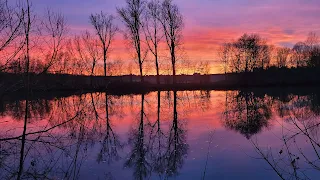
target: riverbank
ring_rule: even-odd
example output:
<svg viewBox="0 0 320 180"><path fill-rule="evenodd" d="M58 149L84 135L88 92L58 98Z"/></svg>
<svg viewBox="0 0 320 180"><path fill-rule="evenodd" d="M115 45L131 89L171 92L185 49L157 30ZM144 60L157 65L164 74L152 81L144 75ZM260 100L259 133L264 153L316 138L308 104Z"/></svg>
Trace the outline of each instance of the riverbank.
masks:
<svg viewBox="0 0 320 180"><path fill-rule="evenodd" d="M110 76L106 77L98 76L81 76L62 74L41 74L43 75L30 74L30 91L34 93L49 92L68 92L72 93L79 92L103 92L107 91L111 94L117 95L141 93L147 93L153 91L189 90L228 90L244 88L257 87L316 87L320 85L320 73L319 69L301 68L297 69L272 69L247 73L238 73L220 74L202 75L198 74L190 75L180 75L176 76L176 83L173 83L173 76L161 75L158 82L157 76L144 76L144 82L141 82L141 77L133 75L119 76ZM0 92L2 95L14 93L19 94L26 91L26 75L22 74L18 74L0 73L0 84L1 90Z"/></svg>

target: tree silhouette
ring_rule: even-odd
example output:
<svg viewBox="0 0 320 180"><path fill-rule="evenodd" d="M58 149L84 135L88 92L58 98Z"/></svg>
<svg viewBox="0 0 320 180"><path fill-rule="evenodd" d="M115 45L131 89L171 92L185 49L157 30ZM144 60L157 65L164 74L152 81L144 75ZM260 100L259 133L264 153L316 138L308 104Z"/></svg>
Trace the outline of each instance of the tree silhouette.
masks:
<svg viewBox="0 0 320 180"><path fill-rule="evenodd" d="M22 7L22 11L27 13L25 18L24 16L23 23L23 28L25 37L25 49L26 55L25 53L26 65L26 79L25 83L26 89L25 111L23 131L21 141L20 159L19 162L19 169L17 177L18 180L20 180L23 172L24 162L25 151L26 135L28 119L31 117L28 117L29 108L30 78L29 70L30 58L30 52L29 54L30 49L29 42L30 42L30 38L31 20L31 13L29 0L26 0L26 5Z"/></svg>
<svg viewBox="0 0 320 180"><path fill-rule="evenodd" d="M46 43L49 47L48 51L46 55L46 61L42 73L46 73L60 60L59 57L62 50L63 49L64 37L65 36L67 31L65 19L63 15L59 13L55 13L47 9L46 18L43 22L44 30L45 32L50 38Z"/></svg>
<svg viewBox="0 0 320 180"><path fill-rule="evenodd" d="M157 83L159 84L160 83L159 74L159 44L162 38L160 28L161 30L161 25L159 20L161 13L161 6L159 0L153 0L149 2L148 1L147 8L145 18L144 31L146 35L146 40L148 47L150 51L154 56L156 69L157 79Z"/></svg>
<svg viewBox="0 0 320 180"><path fill-rule="evenodd" d="M303 42L297 42L292 49L293 54L292 55L291 59L292 63L293 66L297 68L299 67L303 67L307 65L307 47L305 43Z"/></svg>
<svg viewBox="0 0 320 180"><path fill-rule="evenodd" d="M164 0L162 4L161 15L160 19L159 19L163 27L163 29L167 44L170 52L172 69L173 81L175 84L176 69L177 55L177 51L181 43L183 24L183 18L177 5L173 4L172 0Z"/></svg>
<svg viewBox="0 0 320 180"><path fill-rule="evenodd" d="M290 49L289 48L281 47L277 49L277 57L276 55L277 63L277 67L280 68L284 68L288 66L288 62L290 53Z"/></svg>
<svg viewBox="0 0 320 180"><path fill-rule="evenodd" d="M86 49L89 55L90 58L91 56L92 61L91 76L95 75L94 74L96 65L101 56L98 49L99 49L99 41L92 36L89 31L85 31L85 32L82 36L83 41ZM110 42L111 44L111 41Z"/></svg>
<svg viewBox="0 0 320 180"><path fill-rule="evenodd" d="M104 65L104 76L107 76L107 57L111 43L113 42L114 38L115 35L118 30L118 29L114 24L114 18L112 15L108 15L102 12L99 14L91 14L90 19L90 21L94 28L96 33L100 40L100 42L102 46L103 57Z"/></svg>
<svg viewBox="0 0 320 180"><path fill-rule="evenodd" d="M261 38L258 34L253 34L249 35L245 34L235 41L230 43L226 43L220 48L220 52L219 56L224 68L225 73L228 72L237 72L235 73L244 72L251 72L257 69L266 69L269 65L271 60L270 53L271 49L269 45L267 45L266 41Z"/></svg>
<svg viewBox="0 0 320 180"><path fill-rule="evenodd" d="M11 6L8 2L8 0L0 0L0 49L1 57L0 68L0 72L6 70L11 69L8 66L16 56L22 49L24 45L24 40L19 40L19 38L23 33L23 24L25 13L19 6ZM6 52L7 51L11 49L9 56L3 56L4 52ZM16 42L18 44L16 47L12 45Z"/></svg>
<svg viewBox="0 0 320 180"><path fill-rule="evenodd" d="M146 2L143 0L126 0L127 7L123 8L117 8L118 13L124 23L127 30L126 35L125 33L125 38L129 40L132 46L135 50L139 66L139 70L142 83L144 81L143 74L143 64L145 57L148 53L146 51L144 58L142 52L143 52L142 47L142 38L143 28L142 19L145 8Z"/></svg>

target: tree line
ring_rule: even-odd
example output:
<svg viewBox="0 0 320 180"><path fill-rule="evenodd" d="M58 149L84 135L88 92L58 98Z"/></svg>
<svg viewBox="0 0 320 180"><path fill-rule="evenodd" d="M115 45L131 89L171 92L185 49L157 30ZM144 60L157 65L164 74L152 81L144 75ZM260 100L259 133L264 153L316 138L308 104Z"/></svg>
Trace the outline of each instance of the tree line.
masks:
<svg viewBox="0 0 320 180"><path fill-rule="evenodd" d="M15 5L7 0L0 0L0 12L1 16L0 23L0 53L1 57L0 72L6 72L21 73L27 72L42 73L61 73L76 74L101 75L101 69L103 69L103 76L112 75L113 68L123 68L120 62L109 60L112 47L117 34L123 34L126 41L132 50L134 50L133 57L139 68L139 73L142 82L145 74L143 66L147 57L153 61L153 66L157 75L160 74L160 62L166 58L160 58L160 45L167 48L169 56L168 58L172 75L176 75L177 53L181 44L183 24L183 17L177 5L173 3L173 0L126 0L126 6L117 8L117 16L103 12L90 14L89 20L92 29L73 36L69 36L69 29L65 17L61 14L48 9L45 15L41 15L34 13L32 3L17 0ZM30 8L29 19L29 26L30 30L28 39L30 44L26 47L25 29L27 24L26 7ZM117 18L121 20L123 28L121 30L115 21ZM29 57L30 66L26 67L27 56ZM28 48L33 53L25 53ZM132 68L130 63L128 69Z"/></svg>
<svg viewBox="0 0 320 180"><path fill-rule="evenodd" d="M284 47L277 47L273 45L268 44L267 41L257 34L245 34L236 40L231 42L225 43L220 47L219 54L219 59L223 67L224 73L234 73L251 72L261 70L266 70L271 68L275 69L290 68L313 68L320 67L320 42L318 37L315 32L311 32L305 41L296 43L292 48Z"/></svg>

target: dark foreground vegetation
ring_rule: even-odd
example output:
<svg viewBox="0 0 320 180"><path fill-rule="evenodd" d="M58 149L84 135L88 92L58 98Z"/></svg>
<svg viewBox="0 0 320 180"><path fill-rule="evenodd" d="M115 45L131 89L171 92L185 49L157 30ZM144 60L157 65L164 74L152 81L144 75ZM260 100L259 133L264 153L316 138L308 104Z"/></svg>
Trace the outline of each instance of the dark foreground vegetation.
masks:
<svg viewBox="0 0 320 180"><path fill-rule="evenodd" d="M136 94L147 93L153 91L190 90L229 90L246 88L263 87L265 88L270 87L319 87L320 81L320 70L317 68L294 68L290 69L286 68L270 68L267 70L259 70L250 72L204 75L197 74L191 75L180 75L176 76L175 83L173 83L173 76L159 75L159 82L157 76L144 76L144 82L140 82L140 77L135 75L119 76L86 76L62 74L45 74L41 75L29 74L30 82L30 87L31 94L40 94L36 96L40 96L51 93L52 97L63 95L80 94L90 92L107 92L114 95ZM25 93L18 93L25 91L27 87L24 82L25 74L18 74L2 73L0 76L1 96L13 96L23 98Z"/></svg>

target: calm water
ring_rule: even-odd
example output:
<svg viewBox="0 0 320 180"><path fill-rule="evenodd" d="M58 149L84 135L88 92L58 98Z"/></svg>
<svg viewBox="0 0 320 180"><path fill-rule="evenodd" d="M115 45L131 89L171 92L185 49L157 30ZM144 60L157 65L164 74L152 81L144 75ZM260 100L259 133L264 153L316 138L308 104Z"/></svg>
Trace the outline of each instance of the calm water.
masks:
<svg viewBox="0 0 320 180"><path fill-rule="evenodd" d="M319 132L320 116L320 94L307 90L291 90L287 93L280 90L272 90L265 92L250 90L246 91L207 91L155 92L143 95L114 96L103 93L87 94L49 100L42 99L30 101L25 136L23 135L25 110L25 101L3 101L0 105L0 179L16 179L20 175L22 179L180 179L314 179L318 179L320 174L320 137Z"/></svg>

